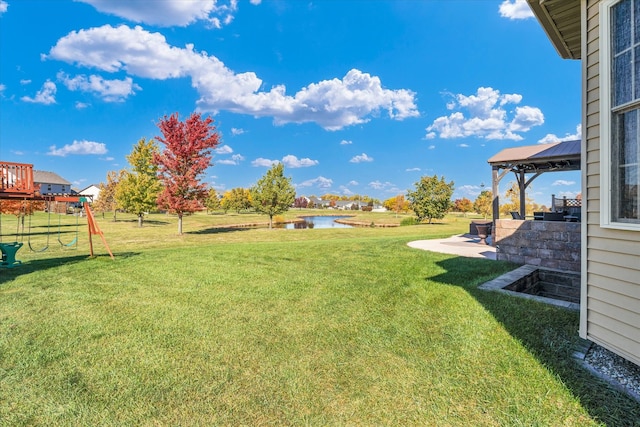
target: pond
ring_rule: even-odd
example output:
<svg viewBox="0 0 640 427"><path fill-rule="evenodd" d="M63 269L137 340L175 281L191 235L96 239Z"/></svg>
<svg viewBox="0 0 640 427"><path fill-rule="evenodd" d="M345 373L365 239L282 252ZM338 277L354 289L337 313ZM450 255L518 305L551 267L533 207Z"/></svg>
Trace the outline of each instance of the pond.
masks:
<svg viewBox="0 0 640 427"><path fill-rule="evenodd" d="M292 229L302 229L313 228L317 229L326 228L353 228L353 226L335 222L335 220L350 217L347 215L341 215L339 216L308 216L300 217L303 221L292 223L283 224L278 226L279 228Z"/></svg>

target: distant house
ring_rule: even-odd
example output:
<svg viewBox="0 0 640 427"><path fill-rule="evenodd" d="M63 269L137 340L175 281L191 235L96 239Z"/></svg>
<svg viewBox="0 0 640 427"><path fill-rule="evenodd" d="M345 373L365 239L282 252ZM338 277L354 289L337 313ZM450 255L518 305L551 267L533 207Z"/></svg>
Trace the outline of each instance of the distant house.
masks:
<svg viewBox="0 0 640 427"><path fill-rule="evenodd" d="M640 176L638 172L640 161L640 0L526 0L559 54L565 59L582 59L582 142L581 146L582 196L586 202L582 203L581 310L579 334L582 338L589 339L640 366ZM552 72L540 77L539 85L544 86L546 80L555 78Z"/></svg>
<svg viewBox="0 0 640 427"><path fill-rule="evenodd" d="M51 195L51 196L56 195L62 196L63 195L73 195L77 193L71 188L71 183L54 172L42 171L33 170L34 180L34 184L39 185L40 187L40 193L42 196Z"/></svg>
<svg viewBox="0 0 640 427"><path fill-rule="evenodd" d="M308 203L311 204L316 208L320 208L329 207L330 205L330 201L321 199L317 197L313 196L309 198L307 198Z"/></svg>
<svg viewBox="0 0 640 427"><path fill-rule="evenodd" d="M88 202L89 201L94 201L98 199L100 193L100 189L98 185L93 184L83 189L78 192L78 195L83 196L89 198Z"/></svg>

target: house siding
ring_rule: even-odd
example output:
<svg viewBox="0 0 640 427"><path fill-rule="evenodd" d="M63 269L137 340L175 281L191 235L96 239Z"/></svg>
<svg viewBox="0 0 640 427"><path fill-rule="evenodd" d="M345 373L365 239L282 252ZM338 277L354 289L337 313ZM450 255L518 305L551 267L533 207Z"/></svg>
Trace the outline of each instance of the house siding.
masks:
<svg viewBox="0 0 640 427"><path fill-rule="evenodd" d="M585 157L583 161L584 183L583 191L586 195L585 214L584 242L586 248L583 257L581 320L580 335L609 349L640 365L640 270L640 232L609 229L600 227L600 144L609 143L600 139L599 84L600 80L599 65L599 0L587 0L582 11L587 15L582 19L586 27L582 31L586 53L583 57L584 99Z"/></svg>

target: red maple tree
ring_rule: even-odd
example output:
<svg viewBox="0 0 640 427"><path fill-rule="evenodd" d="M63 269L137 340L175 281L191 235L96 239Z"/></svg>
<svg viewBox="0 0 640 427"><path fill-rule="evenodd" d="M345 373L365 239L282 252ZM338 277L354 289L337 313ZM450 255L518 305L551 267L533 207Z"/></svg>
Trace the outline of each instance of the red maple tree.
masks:
<svg viewBox="0 0 640 427"><path fill-rule="evenodd" d="M165 148L161 153L155 153L153 160L158 166L159 177L164 187L158 197L158 206L178 215L178 234L182 235L182 220L184 213L192 213L202 207L202 201L206 198L208 193L206 185L200 181L201 176L211 164L212 157L211 152L219 143L219 136L213 123L213 119L209 117L203 119L199 113L192 113L183 123L179 119L178 114L174 113L170 117L164 116L158 126L163 135L155 138L158 142L164 144Z"/></svg>

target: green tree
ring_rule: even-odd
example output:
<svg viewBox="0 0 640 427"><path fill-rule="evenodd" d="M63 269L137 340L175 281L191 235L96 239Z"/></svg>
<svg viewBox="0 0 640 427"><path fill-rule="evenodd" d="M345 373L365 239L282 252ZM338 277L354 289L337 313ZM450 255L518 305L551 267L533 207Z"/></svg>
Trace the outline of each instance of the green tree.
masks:
<svg viewBox="0 0 640 427"><path fill-rule="evenodd" d="M103 218L106 211L113 211L113 221L116 221L116 214L119 207L116 197L116 193L118 185L124 174L123 170L118 171L109 171L107 174L107 182L99 184L100 193L97 199L93 202L92 206L95 211L102 212Z"/></svg>
<svg viewBox="0 0 640 427"><path fill-rule="evenodd" d="M273 216L286 212L292 205L295 199L295 189L291 183L291 178L284 177L284 165L280 162L271 167L261 179L250 190L251 194L252 204L256 211L269 216L269 228L272 228Z"/></svg>
<svg viewBox="0 0 640 427"><path fill-rule="evenodd" d="M430 224L433 219L442 219L450 209L451 203L451 197L453 193L454 185L453 181L446 183L443 175L440 179L435 175L432 177L423 176L419 181L415 183L415 191L408 191L408 199L411 203L411 207L420 222L427 218Z"/></svg>
<svg viewBox="0 0 640 427"><path fill-rule="evenodd" d="M483 190L476 199L473 204L473 208L475 212L481 215L486 219L488 215L492 213L493 196L491 190Z"/></svg>
<svg viewBox="0 0 640 427"><path fill-rule="evenodd" d="M226 192L225 193L221 201L221 206L226 212L229 210L235 210L238 214L241 210L245 210L250 208L252 204L251 201L251 195L249 190L239 187L233 189Z"/></svg>
<svg viewBox="0 0 640 427"><path fill-rule="evenodd" d="M119 204L124 210L137 216L138 220L138 226L142 227L145 213L156 208L156 202L162 187L157 175L158 169L158 165L153 162L154 155L158 153L158 147L153 140L146 141L143 137L133 148L132 152L126 157L131 167L131 171L124 171L123 176L116 190L116 198Z"/></svg>
<svg viewBox="0 0 640 427"><path fill-rule="evenodd" d="M221 208L221 202L217 192L214 188L209 189L209 190L207 198L205 200L205 205L207 209L207 211L213 211L217 210Z"/></svg>

